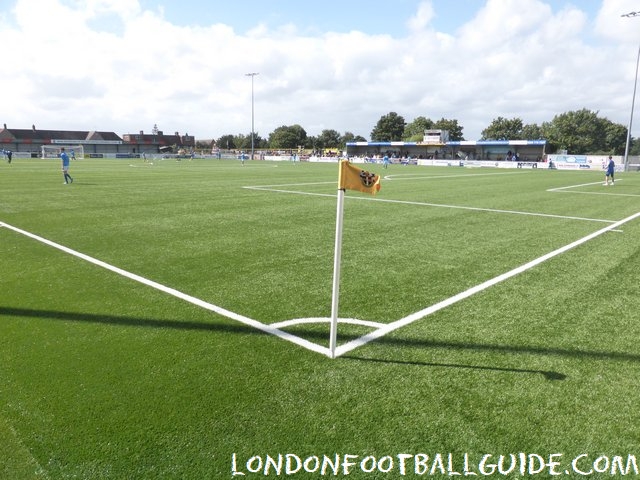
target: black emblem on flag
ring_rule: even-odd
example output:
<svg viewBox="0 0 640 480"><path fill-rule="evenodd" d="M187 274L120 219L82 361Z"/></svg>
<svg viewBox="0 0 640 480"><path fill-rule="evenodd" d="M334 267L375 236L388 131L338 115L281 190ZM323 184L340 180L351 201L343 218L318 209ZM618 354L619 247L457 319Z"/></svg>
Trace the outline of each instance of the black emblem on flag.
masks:
<svg viewBox="0 0 640 480"><path fill-rule="evenodd" d="M371 187L375 184L376 178L376 174L371 173L363 170L361 170L360 175L360 179L362 183L365 187Z"/></svg>

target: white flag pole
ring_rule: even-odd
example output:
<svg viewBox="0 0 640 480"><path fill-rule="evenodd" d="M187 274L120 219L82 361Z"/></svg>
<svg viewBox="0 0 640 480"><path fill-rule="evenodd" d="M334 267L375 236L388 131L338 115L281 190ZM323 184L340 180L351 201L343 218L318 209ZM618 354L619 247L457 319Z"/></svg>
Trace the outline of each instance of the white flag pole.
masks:
<svg viewBox="0 0 640 480"><path fill-rule="evenodd" d="M343 210L345 193L345 189L338 189L337 198L337 210L336 227L333 282L332 295L331 320L330 339L330 346L331 358L335 358L335 354L337 339L338 306L339 302L340 271L341 257L342 232L343 220Z"/></svg>

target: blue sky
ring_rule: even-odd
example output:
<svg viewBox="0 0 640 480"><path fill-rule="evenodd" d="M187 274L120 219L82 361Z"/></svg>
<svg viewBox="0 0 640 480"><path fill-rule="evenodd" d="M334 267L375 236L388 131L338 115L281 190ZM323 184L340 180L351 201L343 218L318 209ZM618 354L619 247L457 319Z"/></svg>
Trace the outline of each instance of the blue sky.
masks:
<svg viewBox="0 0 640 480"><path fill-rule="evenodd" d="M330 31L345 32L357 30L371 34L384 32L399 36L403 34L405 20L412 16L420 2L415 0L329 0L317 1L283 0L215 1L200 0L176 2L172 1L142 0L141 4L145 9L154 10L162 9L166 18L181 25L194 25L205 26L216 23L222 23L233 26L238 33L244 33L261 23L276 27L283 24L293 23L303 31L315 33ZM433 27L441 31L450 32L472 19L480 8L486 4L486 0L433 0L432 4L436 13L432 23ZM554 0L547 2L556 12L568 5L576 5L594 18L602 1L596 0Z"/></svg>
<svg viewBox="0 0 640 480"><path fill-rule="evenodd" d="M319 32L330 31L347 32L351 30L358 30L371 34L396 31L400 34L404 28L404 20L414 13L418 2L414 0L350 0L343 1L331 0L317 1L275 0L263 1L259 0L231 2L218 0L210 2L203 0L188 2L190 9L182 8L182 2L162 2L146 0L141 4L150 10L162 6L166 17L184 25L194 24L203 26L215 23L223 23L234 26L238 33L246 32L259 23L264 23L274 27L289 23L297 25L302 31ZM436 3L440 12L436 21L436 27L448 30L454 27L462 21L471 18L476 9L483 4L484 0L472 0L462 1L440 0ZM463 10L458 7L459 3L464 3ZM460 17L454 20L454 15Z"/></svg>
<svg viewBox="0 0 640 480"><path fill-rule="evenodd" d="M640 18L628 19L619 15L640 8L639 0L326 0L322 1L262 0L0 0L0 39L3 49L3 88L12 94L4 97L1 122L15 128L53 128L115 131L120 134L151 130L155 124L163 131L189 133L200 139L218 138L226 134L251 133L251 83L245 72L260 72L254 79L255 131L265 138L278 126L299 124L312 136L326 128L368 137L379 118L393 110L409 122L417 117L457 119L467 140L476 140L495 117L520 118L525 124L551 121L556 114L586 108L624 126L628 123L640 30ZM640 128L633 127L633 136L640 136Z"/></svg>

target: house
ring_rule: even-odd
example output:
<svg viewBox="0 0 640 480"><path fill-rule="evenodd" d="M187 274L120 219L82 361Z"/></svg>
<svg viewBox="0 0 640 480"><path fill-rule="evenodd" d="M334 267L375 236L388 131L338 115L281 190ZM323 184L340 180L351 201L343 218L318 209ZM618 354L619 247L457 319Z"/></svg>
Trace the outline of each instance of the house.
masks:
<svg viewBox="0 0 640 480"><path fill-rule="evenodd" d="M8 128L5 123L0 130L0 149L26 154L30 153L32 157L41 157L42 146L82 146L86 157L115 157L138 156L143 152L152 153L160 153L162 147L190 150L195 147L195 138L187 134L182 136L177 132L173 135L165 135L159 131L154 134L144 134L142 130L137 134L126 134L121 137L114 132L96 131L39 130L33 124L31 129L18 129Z"/></svg>

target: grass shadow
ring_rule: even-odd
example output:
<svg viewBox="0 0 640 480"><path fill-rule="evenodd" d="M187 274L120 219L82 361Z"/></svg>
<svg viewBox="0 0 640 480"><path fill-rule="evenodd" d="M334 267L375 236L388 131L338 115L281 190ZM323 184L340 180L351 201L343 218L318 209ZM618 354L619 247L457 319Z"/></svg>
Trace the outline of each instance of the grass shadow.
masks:
<svg viewBox="0 0 640 480"><path fill-rule="evenodd" d="M502 372L520 373L527 374L541 374L546 380L553 381L559 381L564 380L568 377L561 373L553 371L499 367L461 364L413 361L387 359L364 357L352 355L345 355L339 358L359 361L407 365L430 367L482 370Z"/></svg>
<svg viewBox="0 0 640 480"><path fill-rule="evenodd" d="M160 328L260 335L269 335L268 333L238 322L224 323L159 319L109 315L105 314L90 314L11 307L0 307L0 316L10 316L81 322L149 328ZM510 354L528 354L583 359L640 362L640 354L624 352L612 352L535 346L531 345L507 345L444 341L429 339L406 338L395 336L387 336L374 340L378 344L405 347L484 352L498 352ZM501 370L518 372L543 374L548 380L562 380L566 377L560 373L548 371L519 369L505 369L483 366L428 363L369 358L352 355L341 357L358 360L429 366ZM296 329L295 335L308 340L322 342L328 341L328 333L317 330ZM340 344L360 337L360 335L344 333L340 338Z"/></svg>
<svg viewBox="0 0 640 480"><path fill-rule="evenodd" d="M101 314L91 314L44 310L39 310L22 308L0 307L0 316L12 316L67 321L92 323L119 326L125 326L151 328L160 328L186 330L217 331L218 332L267 335L267 333L240 323L213 323L133 317Z"/></svg>

